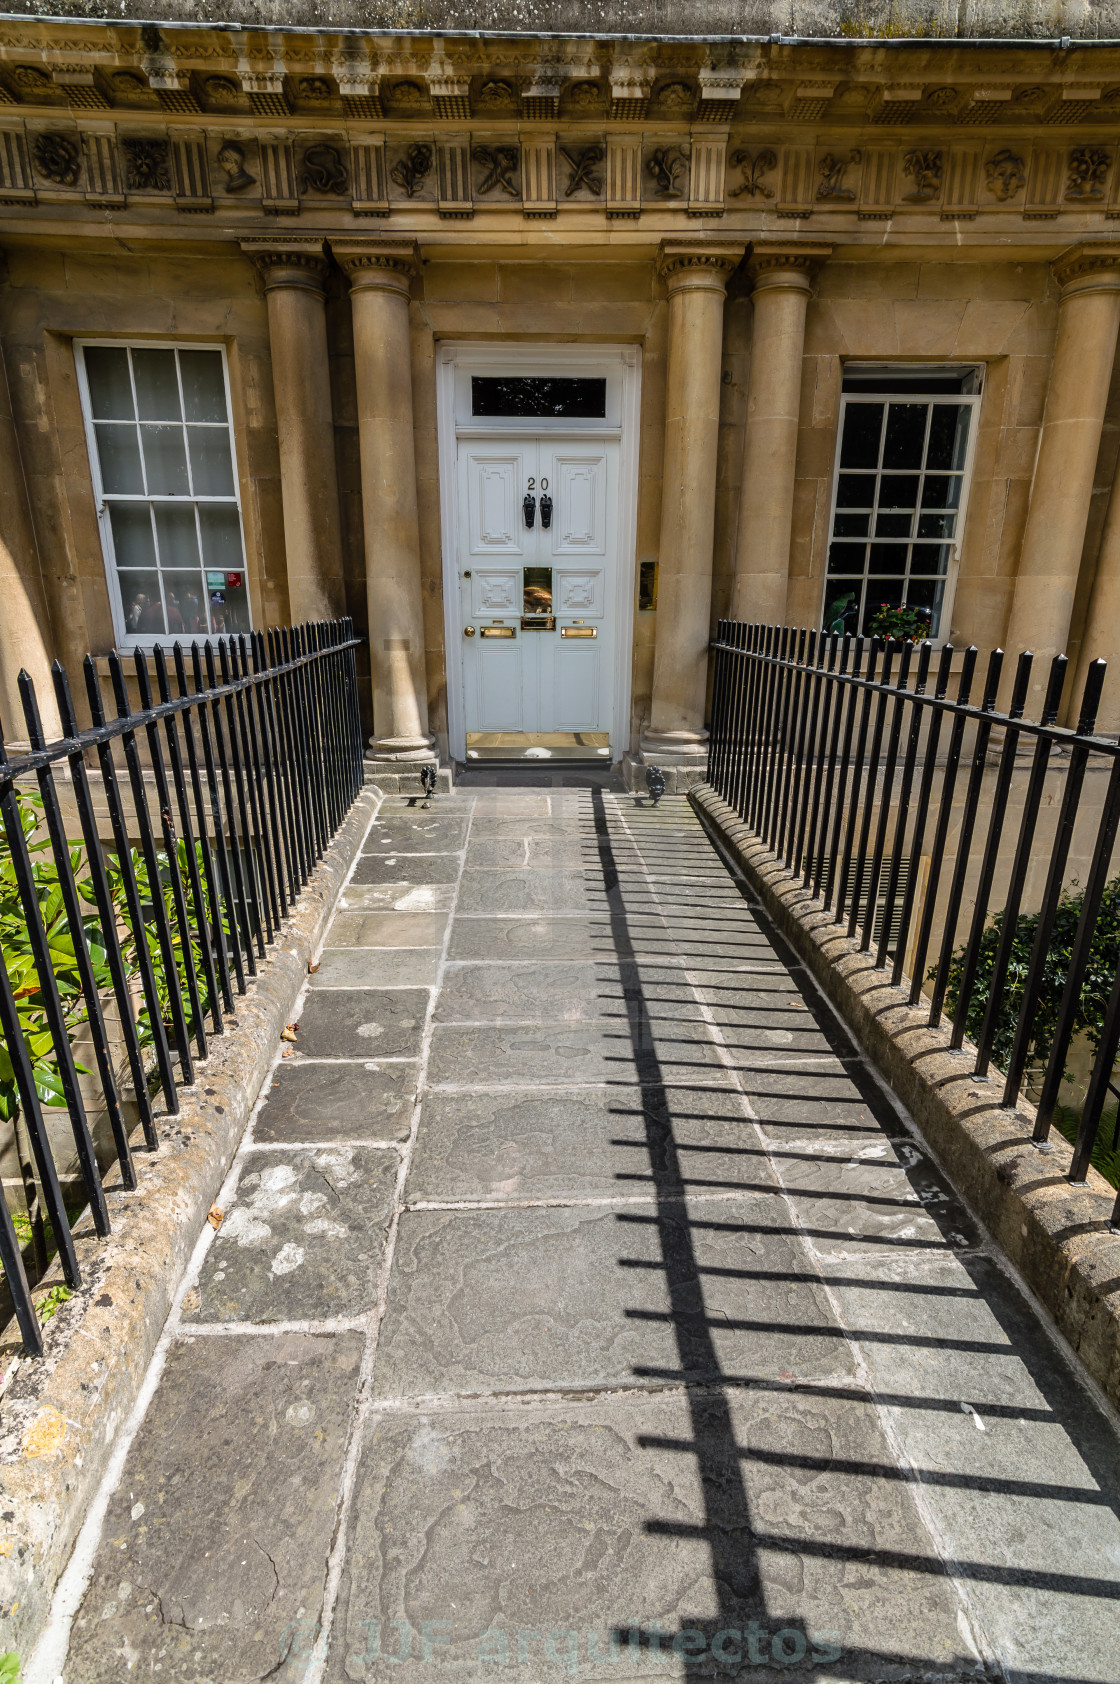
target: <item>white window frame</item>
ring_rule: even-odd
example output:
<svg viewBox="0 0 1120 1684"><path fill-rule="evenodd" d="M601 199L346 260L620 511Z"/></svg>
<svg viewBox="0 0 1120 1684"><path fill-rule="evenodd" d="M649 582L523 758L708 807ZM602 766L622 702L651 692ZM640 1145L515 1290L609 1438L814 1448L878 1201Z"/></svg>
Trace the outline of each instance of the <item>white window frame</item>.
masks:
<svg viewBox="0 0 1120 1684"><path fill-rule="evenodd" d="M130 633L125 624L110 516L110 502L132 502L150 507L153 503L182 504L215 503L236 507L250 631L253 627L252 598L250 589L228 361L225 344L210 341L129 339L98 336L75 339L73 348L87 443L87 448L116 644L120 650L151 649L158 643L169 645L176 641L175 634ZM234 493L229 497L194 494L178 497L173 494L104 494L85 357L85 349L94 347L129 350L218 351L221 359ZM133 386L134 409L138 418L134 376L130 357L129 365ZM181 368L176 357L176 365L182 407ZM199 533L199 553L202 558L201 537ZM204 564L199 571L204 576L207 570ZM216 429L220 423L207 423Z"/></svg>
<svg viewBox="0 0 1120 1684"><path fill-rule="evenodd" d="M910 364L877 364L871 367L851 362L843 367L843 376L859 374L868 379L880 374L884 379L913 378L916 384L912 391L881 391L842 392L836 432L834 459L819 616L822 625L829 598L845 582L842 575L834 579L829 570L829 555L833 541L845 420L848 403L872 403L911 402L931 404L967 405L972 410L964 463L961 472L961 492L955 538L946 541L952 547L945 582L938 633L929 639L931 648L940 648L948 641L959 571L978 432L985 368L972 362L953 365L938 365L923 369ZM949 373L963 377L974 369L980 378L981 389L973 393L946 393L922 392L918 383L924 373L935 378ZM874 508L869 526L874 526Z"/></svg>

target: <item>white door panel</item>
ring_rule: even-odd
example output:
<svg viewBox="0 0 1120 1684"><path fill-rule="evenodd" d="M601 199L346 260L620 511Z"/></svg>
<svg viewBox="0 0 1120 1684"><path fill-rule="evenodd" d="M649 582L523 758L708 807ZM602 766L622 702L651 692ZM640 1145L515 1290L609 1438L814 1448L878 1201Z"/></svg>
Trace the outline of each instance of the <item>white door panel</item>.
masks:
<svg viewBox="0 0 1120 1684"><path fill-rule="evenodd" d="M555 691L556 729L571 732L595 731L601 729L600 700L600 659L599 644L597 639L586 641L561 640L555 659Z"/></svg>
<svg viewBox="0 0 1120 1684"><path fill-rule="evenodd" d="M511 621L521 613L521 570L473 568L469 594L472 614L482 617L508 617Z"/></svg>
<svg viewBox="0 0 1120 1684"><path fill-rule="evenodd" d="M470 554L480 556L502 553L522 554L524 532L521 512L522 484L525 477L523 453L491 453L467 449L468 511L468 549Z"/></svg>
<svg viewBox="0 0 1120 1684"><path fill-rule="evenodd" d="M554 602L557 614L563 616L593 617L602 615L604 607L604 569L563 569L557 568L554 573Z"/></svg>
<svg viewBox="0 0 1120 1684"><path fill-rule="evenodd" d="M475 729L488 732L520 731L524 729L523 688L521 653L518 640L483 639L481 643L477 677L478 703L477 716L479 722Z"/></svg>

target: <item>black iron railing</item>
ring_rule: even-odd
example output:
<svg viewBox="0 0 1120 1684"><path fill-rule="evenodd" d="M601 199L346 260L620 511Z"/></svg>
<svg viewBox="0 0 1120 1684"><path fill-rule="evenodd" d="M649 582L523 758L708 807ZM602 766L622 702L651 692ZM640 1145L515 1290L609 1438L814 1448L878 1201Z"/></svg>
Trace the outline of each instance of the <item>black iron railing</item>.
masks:
<svg viewBox="0 0 1120 1684"><path fill-rule="evenodd" d="M5 959L0 970L0 1140L9 1171L0 1203L0 1259L25 1348L41 1353L42 1335L31 1283L56 1252L67 1288L81 1284L71 1220L87 1204L99 1236L110 1228L102 1175L116 1162L124 1188L136 1188L133 1134L157 1149L156 1112L179 1113L178 1087L194 1082L196 1064L243 992L362 784L362 746L352 625L338 620L135 654L131 675L115 653L107 661L115 714L105 706L96 662L87 656L83 673L91 728L80 730L67 674L56 662L52 678L64 737L46 743L33 684L24 672L19 680L30 751L10 760L0 736L0 917Z"/></svg>
<svg viewBox="0 0 1120 1684"><path fill-rule="evenodd" d="M1024 718L1033 662L1030 652L1018 656L1008 712L995 711L1005 654L991 653L979 702L973 700L978 651L953 649L724 621L715 640L709 779L713 787L846 931L917 1005L928 989L928 1021L936 1027L951 1004L950 1047L962 1049L967 1025L974 1030L974 1076L987 1079L997 1044L1001 1050L1004 1107L1016 1106L1045 1015L1047 1054L1037 1071L1036 1144L1046 1149L1072 1044L1084 1017L1084 999L1092 986L1105 1001L1095 1021L1094 1053L1069 1179L1083 1183L1110 1091L1120 1038L1120 970L1099 976L1101 921L1114 915L1117 881L1110 878L1120 822L1120 744L1094 734L1106 663L1095 660L1088 669L1076 730L1056 725L1069 663L1063 654L1050 661L1041 720ZM1070 863L1076 828L1084 864L1068 962L1055 980L1053 954L1060 919L1069 916ZM1024 971L1023 913L1032 876L1031 941ZM1009 1020L1008 999L1020 1002Z"/></svg>

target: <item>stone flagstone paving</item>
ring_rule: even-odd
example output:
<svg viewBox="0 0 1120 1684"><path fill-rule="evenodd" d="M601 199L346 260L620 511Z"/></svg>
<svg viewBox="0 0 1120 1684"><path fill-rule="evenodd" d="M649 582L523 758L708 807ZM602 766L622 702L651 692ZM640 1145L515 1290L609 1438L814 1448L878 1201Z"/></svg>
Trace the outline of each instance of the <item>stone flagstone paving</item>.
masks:
<svg viewBox="0 0 1120 1684"><path fill-rule="evenodd" d="M343 895L302 1007L296 1050L280 1060L221 1199L224 1211L164 1341L165 1365L106 1516L90 1586L72 1627L66 1684L139 1678L186 1684L632 1680L694 1678L1120 1680L1120 1463L1115 1432L802 973L722 862L684 800L634 801L610 780L547 774L489 784L476 775L431 807L386 799Z"/></svg>

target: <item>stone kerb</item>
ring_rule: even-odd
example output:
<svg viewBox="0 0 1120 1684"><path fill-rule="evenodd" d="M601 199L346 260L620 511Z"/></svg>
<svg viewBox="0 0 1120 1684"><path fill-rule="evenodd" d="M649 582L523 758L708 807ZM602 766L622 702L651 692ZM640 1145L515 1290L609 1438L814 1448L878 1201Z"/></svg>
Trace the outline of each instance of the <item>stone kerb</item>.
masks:
<svg viewBox="0 0 1120 1684"><path fill-rule="evenodd" d="M239 1142L342 886L380 802L380 790L362 791L277 937L276 944L244 997L238 997L228 1035L214 1039L193 1087L182 1090L180 1115L158 1118L159 1152L137 1154L138 1189L125 1193L116 1173L105 1181L113 1231L105 1241L95 1238L87 1213L74 1231L83 1284L44 1327L45 1354L39 1361L21 1360L0 1406L0 1649L29 1653L48 1616L53 1592L139 1392L177 1288Z"/></svg>
<svg viewBox="0 0 1120 1684"><path fill-rule="evenodd" d="M1031 1141L1035 1109L1022 1099L1014 1113L999 1106L999 1080L980 1081L971 1074L976 1049L966 1042L960 1054L948 1050L948 1029L930 1030L924 1011L908 1006L906 997L834 922L708 784L691 791L693 805L742 870L769 917L847 1023L857 1041L911 1116L950 1178L1046 1308L1074 1352L1114 1406L1120 1406L1120 1235L1109 1230L1115 1190L1092 1168L1084 1188L1068 1184L1072 1147L1055 1132L1050 1149L1041 1153Z"/></svg>

